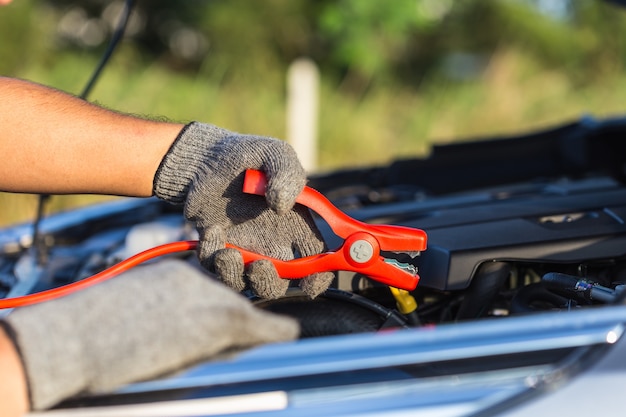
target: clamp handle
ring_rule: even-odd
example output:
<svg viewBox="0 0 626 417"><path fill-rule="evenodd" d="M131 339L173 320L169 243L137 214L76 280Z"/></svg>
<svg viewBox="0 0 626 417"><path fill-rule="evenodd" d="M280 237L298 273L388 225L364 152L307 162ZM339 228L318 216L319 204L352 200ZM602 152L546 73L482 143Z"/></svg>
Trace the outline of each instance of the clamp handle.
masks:
<svg viewBox="0 0 626 417"><path fill-rule="evenodd" d="M426 249L426 234L422 230L392 225L370 225L351 218L336 207L319 192L309 187L305 187L295 202L306 206L318 213L338 236L345 238L344 244L337 250L287 261L279 260L227 244L227 247L234 248L240 251L246 264L258 260L265 259L271 261L282 278L297 279L319 272L342 270L361 273L386 285L407 290L413 290L419 282L419 275L400 269L386 262L380 255L381 249L401 251L406 250L414 251ZM243 188L244 193L264 196L267 184L265 173L255 170L246 170Z"/></svg>
<svg viewBox="0 0 626 417"><path fill-rule="evenodd" d="M390 225L372 225L357 220L349 216L340 210L318 191L309 187L304 187L303 191L298 195L296 202L308 207L320 215L328 224L335 233L340 237L346 238L356 232L366 232L375 236L380 246L384 250L407 251L421 251L426 249L427 243L427 237L425 232L421 230L402 226ZM249 169L245 174L243 189L243 193L254 194L264 196L267 184L265 174L261 171Z"/></svg>

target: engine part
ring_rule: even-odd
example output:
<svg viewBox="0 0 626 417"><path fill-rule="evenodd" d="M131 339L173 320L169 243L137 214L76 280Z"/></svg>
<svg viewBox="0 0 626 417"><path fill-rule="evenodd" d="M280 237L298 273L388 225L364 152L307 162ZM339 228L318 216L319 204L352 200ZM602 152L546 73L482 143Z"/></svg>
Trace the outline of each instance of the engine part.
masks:
<svg viewBox="0 0 626 417"><path fill-rule="evenodd" d="M323 294L312 300L298 289L292 288L285 297L275 300L258 300L255 304L259 307L275 313L289 316L299 320L301 327L301 338L305 338L344 334L370 332L393 328L404 328L408 327L406 319L397 312L356 294L330 288Z"/></svg>
<svg viewBox="0 0 626 417"><path fill-rule="evenodd" d="M556 272L551 272L543 276L542 279L548 289L559 292L568 294L585 300L589 302L614 303L623 289L623 286L619 286L614 289L608 288L589 281L583 278Z"/></svg>

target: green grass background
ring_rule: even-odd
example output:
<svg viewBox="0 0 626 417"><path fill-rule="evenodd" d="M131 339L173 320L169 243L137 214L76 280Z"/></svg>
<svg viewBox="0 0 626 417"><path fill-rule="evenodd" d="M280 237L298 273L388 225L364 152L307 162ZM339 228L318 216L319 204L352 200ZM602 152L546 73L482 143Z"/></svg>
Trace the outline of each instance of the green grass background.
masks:
<svg viewBox="0 0 626 417"><path fill-rule="evenodd" d="M523 54L511 49L493 53L482 76L464 82L436 79L424 81L419 91L399 86L392 87L372 86L361 94L344 94L341 85L332 84L321 75L319 129L319 149L318 172L373 164L382 165L396 158L411 157L427 157L432 144L486 137L494 135L521 133L573 120L587 114L598 117L606 117L622 114L626 108L626 76L619 73L581 88L557 71L542 70ZM200 120L241 132L269 135L281 138L285 136L285 95L284 74L276 73L261 80L224 80L213 67L211 74L185 75L165 69L156 63L144 63L134 55L133 50L122 47L103 74L90 98L102 105L120 111L150 117L164 117L178 121ZM14 75L59 88L72 93L80 93L96 63L95 58L78 54L60 54L53 60L33 63ZM34 217L37 197L32 195L0 194L0 225L28 221ZM51 199L48 212L53 212L99 201L104 197L84 196L56 196Z"/></svg>

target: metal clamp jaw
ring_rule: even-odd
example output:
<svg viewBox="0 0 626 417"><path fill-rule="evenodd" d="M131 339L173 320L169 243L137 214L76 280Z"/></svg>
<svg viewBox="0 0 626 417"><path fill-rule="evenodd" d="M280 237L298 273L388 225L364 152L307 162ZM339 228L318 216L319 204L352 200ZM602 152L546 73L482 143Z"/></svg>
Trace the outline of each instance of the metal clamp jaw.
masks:
<svg viewBox="0 0 626 417"><path fill-rule="evenodd" d="M336 250L288 261L283 261L235 247L241 252L246 264L255 260L266 259L271 261L282 278L297 279L319 272L342 270L360 273L386 285L407 290L414 290L419 281L419 275L412 265L402 264L393 259L387 259L381 256L381 251L392 252L420 252L426 249L427 237L423 230L393 225L373 225L364 223L350 217L337 208L324 195L309 187L305 187L296 200L297 203L306 206L321 216L328 224L336 235L344 239L343 244ZM262 171L248 170L245 177L243 191L250 194L265 195L266 179Z"/></svg>

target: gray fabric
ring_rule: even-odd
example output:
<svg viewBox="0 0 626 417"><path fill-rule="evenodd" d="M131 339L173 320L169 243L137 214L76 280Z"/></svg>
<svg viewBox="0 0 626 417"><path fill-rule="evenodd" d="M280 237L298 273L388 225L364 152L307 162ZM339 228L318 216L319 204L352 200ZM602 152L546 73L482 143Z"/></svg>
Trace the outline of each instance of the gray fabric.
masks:
<svg viewBox="0 0 626 417"><path fill-rule="evenodd" d="M202 265L214 272L228 285L237 290L251 288L262 298L277 298L284 294L288 283L279 278L273 265L252 265L245 271L242 258L231 251L224 251L225 242L284 261L325 251L325 245L307 208L293 204L306 183L306 175L294 151L286 142L272 138L237 134L202 123L192 123L183 130L163 160L155 177L154 190L156 196L172 203L185 203L185 216L196 224L201 237L198 253ZM242 191L244 171L249 168L263 170L268 178L266 197L245 195ZM328 287L333 278L333 273L321 273L302 279L299 284L309 296L315 297Z"/></svg>
<svg viewBox="0 0 626 417"><path fill-rule="evenodd" d="M223 351L266 343L291 340L298 336L299 328L295 321L257 309L245 298L183 261L167 260L154 264L138 267L113 279L60 299L14 310L4 321L10 327L25 366L33 409L45 409L65 398L84 392L104 392L127 383L152 378L211 357Z"/></svg>

